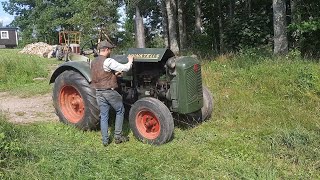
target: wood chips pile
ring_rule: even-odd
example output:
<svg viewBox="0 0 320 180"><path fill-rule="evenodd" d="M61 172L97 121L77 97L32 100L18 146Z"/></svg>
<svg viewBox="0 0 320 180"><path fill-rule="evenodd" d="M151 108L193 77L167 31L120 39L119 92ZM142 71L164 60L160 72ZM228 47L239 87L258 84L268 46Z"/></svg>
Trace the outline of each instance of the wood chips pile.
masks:
<svg viewBox="0 0 320 180"><path fill-rule="evenodd" d="M42 42L38 42L38 43L29 44L24 47L19 53L29 54L36 55L37 55L41 57L50 58L51 55L53 50L54 50L54 46L52 46L48 44Z"/></svg>

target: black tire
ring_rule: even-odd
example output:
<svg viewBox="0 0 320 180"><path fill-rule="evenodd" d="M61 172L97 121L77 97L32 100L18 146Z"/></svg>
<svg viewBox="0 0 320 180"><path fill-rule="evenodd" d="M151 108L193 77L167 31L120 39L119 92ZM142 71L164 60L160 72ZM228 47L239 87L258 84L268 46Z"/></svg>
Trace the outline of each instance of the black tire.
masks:
<svg viewBox="0 0 320 180"><path fill-rule="evenodd" d="M130 127L133 132L134 136L139 140L145 143L149 144L160 145L170 141L173 135L174 127L174 123L172 115L166 105L159 100L151 97L147 97L139 100L134 103L130 110L129 115L129 121Z"/></svg>
<svg viewBox="0 0 320 180"><path fill-rule="evenodd" d="M94 90L90 88L88 81L79 73L75 71L69 70L65 71L58 76L55 81L53 91L53 102L56 112L56 113L62 123L73 125L83 130L94 130L98 129L99 125L99 111Z"/></svg>
<svg viewBox="0 0 320 180"><path fill-rule="evenodd" d="M203 107L199 110L195 112L183 115L184 114L177 114L175 115L175 119L180 125L188 127L194 127L199 124L209 119L210 119L211 116L213 111L213 97L211 93L206 86L203 86Z"/></svg>
<svg viewBox="0 0 320 180"><path fill-rule="evenodd" d="M211 116L213 111L213 107L214 103L212 94L211 93L207 87L205 86L203 86L203 107L201 108L202 116L202 121L208 120Z"/></svg>

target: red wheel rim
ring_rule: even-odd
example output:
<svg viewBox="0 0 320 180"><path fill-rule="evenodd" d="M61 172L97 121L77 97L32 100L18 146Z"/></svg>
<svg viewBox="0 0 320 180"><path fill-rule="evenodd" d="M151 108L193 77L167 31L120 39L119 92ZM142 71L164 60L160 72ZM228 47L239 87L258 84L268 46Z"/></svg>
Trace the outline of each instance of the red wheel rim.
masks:
<svg viewBox="0 0 320 180"><path fill-rule="evenodd" d="M136 125L139 132L143 137L149 139L153 139L157 138L160 134L161 127L158 119L155 115L155 114L147 110L141 110L136 116Z"/></svg>
<svg viewBox="0 0 320 180"><path fill-rule="evenodd" d="M74 87L70 86L65 86L61 89L60 93L59 98L60 107L63 114L68 121L72 123L76 123L80 121L84 116L84 103L82 98L80 94Z"/></svg>

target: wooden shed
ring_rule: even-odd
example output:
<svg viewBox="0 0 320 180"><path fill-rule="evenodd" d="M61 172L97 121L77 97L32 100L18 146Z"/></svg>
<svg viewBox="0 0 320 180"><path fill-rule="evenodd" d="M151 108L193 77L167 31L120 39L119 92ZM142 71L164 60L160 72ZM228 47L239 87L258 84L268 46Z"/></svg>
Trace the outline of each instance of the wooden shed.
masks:
<svg viewBox="0 0 320 180"><path fill-rule="evenodd" d="M18 46L18 37L17 28L13 28L4 27L0 28L0 48L13 48Z"/></svg>

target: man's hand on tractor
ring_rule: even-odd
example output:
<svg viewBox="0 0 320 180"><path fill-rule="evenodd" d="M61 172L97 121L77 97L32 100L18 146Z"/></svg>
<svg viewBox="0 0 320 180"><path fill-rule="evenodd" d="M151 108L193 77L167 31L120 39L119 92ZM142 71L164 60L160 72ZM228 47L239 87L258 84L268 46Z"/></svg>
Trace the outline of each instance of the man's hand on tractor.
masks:
<svg viewBox="0 0 320 180"><path fill-rule="evenodd" d="M128 55L128 57L127 57L129 62L133 62L134 58L132 55Z"/></svg>
<svg viewBox="0 0 320 180"><path fill-rule="evenodd" d="M122 77L123 76L123 72L115 72L115 75L118 77Z"/></svg>

